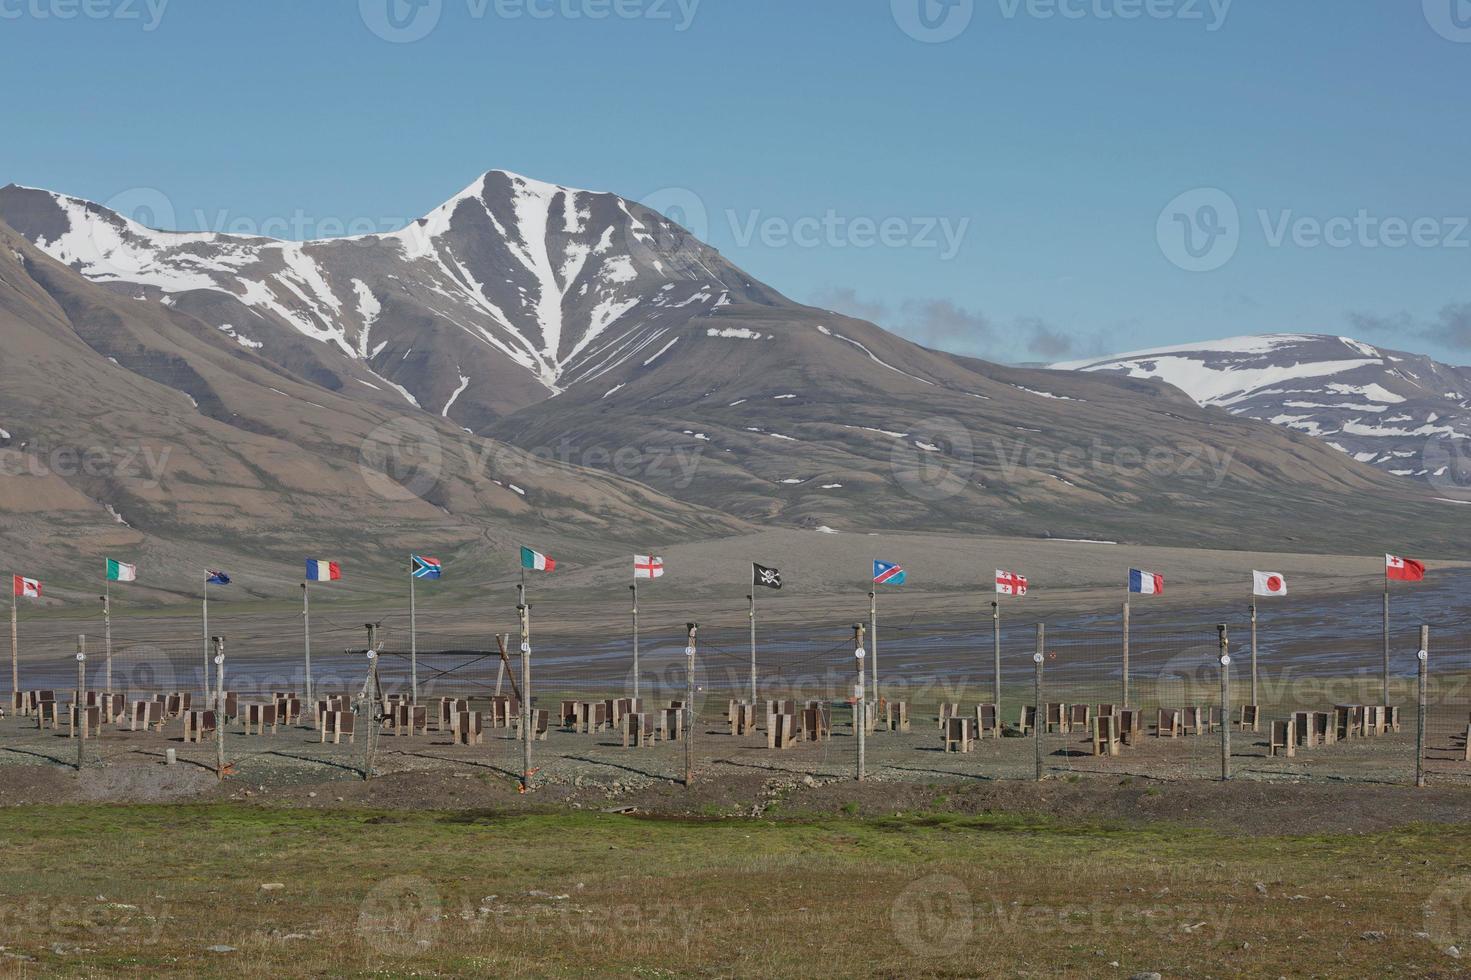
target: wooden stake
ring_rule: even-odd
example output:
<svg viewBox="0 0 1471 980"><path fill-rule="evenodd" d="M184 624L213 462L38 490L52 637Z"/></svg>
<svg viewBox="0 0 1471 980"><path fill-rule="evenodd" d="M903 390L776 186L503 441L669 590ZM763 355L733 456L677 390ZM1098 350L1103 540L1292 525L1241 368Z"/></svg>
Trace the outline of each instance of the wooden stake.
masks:
<svg viewBox="0 0 1471 980"><path fill-rule="evenodd" d="M864 659L864 625L860 623L854 625L855 660L857 672L856 683L854 688L853 713L857 752L856 767L856 778L858 782L864 781L866 764L865 752L866 722L866 711L867 703L865 690Z"/></svg>
<svg viewBox="0 0 1471 980"><path fill-rule="evenodd" d="M216 719L217 779L223 783L225 776L225 745L226 699L224 686L225 672L224 638L217 636L212 638L215 651L214 660L216 671L216 694L215 709Z"/></svg>
<svg viewBox="0 0 1471 980"><path fill-rule="evenodd" d="M687 659L687 679L683 726L685 765L684 786L689 787L693 783L693 747L695 720L694 698L695 694L695 661L698 623L687 623L687 644L685 652Z"/></svg>
<svg viewBox="0 0 1471 980"><path fill-rule="evenodd" d="M1416 787L1423 787L1427 784L1424 765L1428 682L1428 664L1430 637L1430 626L1422 625L1420 633L1420 649L1418 653L1418 701L1416 751Z"/></svg>
<svg viewBox="0 0 1471 980"><path fill-rule="evenodd" d="M1228 645L1227 624L1218 624L1218 635L1220 662L1221 706L1221 778L1228 781L1231 777L1230 760L1231 725L1230 720L1231 705L1230 686L1230 659Z"/></svg>

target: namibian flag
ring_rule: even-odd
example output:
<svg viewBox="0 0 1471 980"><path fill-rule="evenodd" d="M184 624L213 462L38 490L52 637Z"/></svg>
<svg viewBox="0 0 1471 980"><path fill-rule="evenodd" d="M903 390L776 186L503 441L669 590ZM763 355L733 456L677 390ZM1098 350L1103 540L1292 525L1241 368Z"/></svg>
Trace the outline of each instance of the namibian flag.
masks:
<svg viewBox="0 0 1471 980"><path fill-rule="evenodd" d="M326 562L315 559L306 559L306 580L311 581L335 581L341 579L341 571L339 562Z"/></svg>
<svg viewBox="0 0 1471 980"><path fill-rule="evenodd" d="M873 560L873 580L874 584L903 585L906 580L906 574L902 566L895 563L891 563L878 560Z"/></svg>
<svg viewBox="0 0 1471 980"><path fill-rule="evenodd" d="M414 555L412 559L412 577L419 579L440 579L442 574L442 562L437 558Z"/></svg>
<svg viewBox="0 0 1471 980"><path fill-rule="evenodd" d="M1129 592L1133 594L1141 594L1145 595L1162 594L1164 590L1164 575L1133 569L1129 570Z"/></svg>
<svg viewBox="0 0 1471 980"><path fill-rule="evenodd" d="M546 555L526 547L521 547L520 551L521 565L522 569L551 572L555 569L556 563L554 559Z"/></svg>

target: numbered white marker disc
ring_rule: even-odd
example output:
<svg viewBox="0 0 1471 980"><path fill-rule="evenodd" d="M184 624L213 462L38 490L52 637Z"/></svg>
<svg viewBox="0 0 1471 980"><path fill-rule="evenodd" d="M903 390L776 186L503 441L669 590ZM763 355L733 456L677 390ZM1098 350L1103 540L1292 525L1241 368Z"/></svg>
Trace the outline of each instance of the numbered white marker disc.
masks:
<svg viewBox="0 0 1471 980"><path fill-rule="evenodd" d="M695 647L691 646L685 648L685 656L694 656L696 652Z"/></svg>
<svg viewBox="0 0 1471 980"><path fill-rule="evenodd" d="M854 656L858 659L862 659L866 656L866 652L864 648L860 647L855 649Z"/></svg>
<svg viewBox="0 0 1471 980"><path fill-rule="evenodd" d="M224 663L224 659L223 655L216 655L212 661L217 665L221 665Z"/></svg>
<svg viewBox="0 0 1471 980"><path fill-rule="evenodd" d="M1223 655L1220 660L1222 666L1229 666L1231 662L1231 657L1228 655Z"/></svg>
<svg viewBox="0 0 1471 980"><path fill-rule="evenodd" d="M84 662L86 659L86 654L79 652L76 655L76 660L79 662Z"/></svg>
<svg viewBox="0 0 1471 980"><path fill-rule="evenodd" d="M1034 653L1033 658L1034 663L1040 664L1043 663L1044 658L1041 653Z"/></svg>
<svg viewBox="0 0 1471 980"><path fill-rule="evenodd" d="M522 642L519 648L521 653L531 653L531 648L529 642Z"/></svg>
<svg viewBox="0 0 1471 980"><path fill-rule="evenodd" d="M1422 650L1418 652L1417 656L1420 661L1428 661L1428 651Z"/></svg>

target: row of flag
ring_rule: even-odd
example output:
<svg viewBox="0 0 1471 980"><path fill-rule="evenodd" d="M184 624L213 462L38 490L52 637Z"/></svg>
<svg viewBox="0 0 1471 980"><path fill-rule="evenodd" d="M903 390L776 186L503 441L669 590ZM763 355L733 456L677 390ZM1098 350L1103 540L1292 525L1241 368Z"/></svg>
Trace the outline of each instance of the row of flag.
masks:
<svg viewBox="0 0 1471 980"><path fill-rule="evenodd" d="M1385 580L1417 582L1426 578L1426 566L1418 560L1385 555ZM1162 574L1131 568L1128 574L1129 594L1159 595L1164 593L1165 579ZM1259 597L1285 596L1288 590L1285 576L1277 572L1253 571L1253 595ZM1022 597L1028 594L1029 578L1018 573L997 569L995 575L995 594ZM895 586L905 584L908 574L900 564L881 560L872 560L873 584ZM325 582L341 580L342 571L340 562L306 559L305 576L308 581ZM414 579L435 580L442 578L444 564L436 557L411 555L411 574ZM634 555L634 579L657 579L665 574L664 558L652 555ZM752 562L752 584L776 590L782 589L782 574L779 569ZM555 559L529 548L521 547L521 565L522 569L550 572L557 568ZM137 580L137 566L108 558L106 562L106 580L130 583ZM43 589L42 581L17 574L13 576L13 596L26 598L41 598ZM206 584L229 585L232 580L224 571L206 570Z"/></svg>

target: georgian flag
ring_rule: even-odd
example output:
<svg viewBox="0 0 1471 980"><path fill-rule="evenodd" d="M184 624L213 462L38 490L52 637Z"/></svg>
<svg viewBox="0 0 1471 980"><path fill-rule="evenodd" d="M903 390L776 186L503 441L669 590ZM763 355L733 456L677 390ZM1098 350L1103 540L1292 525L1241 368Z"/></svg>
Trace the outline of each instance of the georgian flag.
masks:
<svg viewBox="0 0 1471 980"><path fill-rule="evenodd" d="M522 569L552 572L556 566L555 559L529 548L523 546L520 550L521 565Z"/></svg>
<svg viewBox="0 0 1471 980"><path fill-rule="evenodd" d="M1254 571L1254 596L1284 596L1288 593L1285 577L1278 573L1270 572Z"/></svg>
<svg viewBox="0 0 1471 980"><path fill-rule="evenodd" d="M341 571L339 562L322 561L315 559L306 559L306 580L311 581L336 581L341 579Z"/></svg>
<svg viewBox="0 0 1471 980"><path fill-rule="evenodd" d="M635 555L634 566L634 579L653 579L661 577L664 573L664 566L662 557L646 555Z"/></svg>
<svg viewBox="0 0 1471 980"><path fill-rule="evenodd" d="M1131 568L1129 574L1129 592L1133 594L1151 595L1162 594L1164 590L1164 579L1163 575Z"/></svg>
<svg viewBox="0 0 1471 980"><path fill-rule="evenodd" d="M33 598L41 598L42 592L42 586L39 580L32 579L17 575L13 575L13 595L18 597Z"/></svg>
<svg viewBox="0 0 1471 980"><path fill-rule="evenodd" d="M996 574L996 593L1004 595L1026 596L1028 588L1028 581L1026 577L1018 574L997 569Z"/></svg>
<svg viewBox="0 0 1471 980"><path fill-rule="evenodd" d="M1422 562L1391 555L1386 555L1386 578L1401 581L1420 581L1424 579L1426 574L1426 567Z"/></svg>

